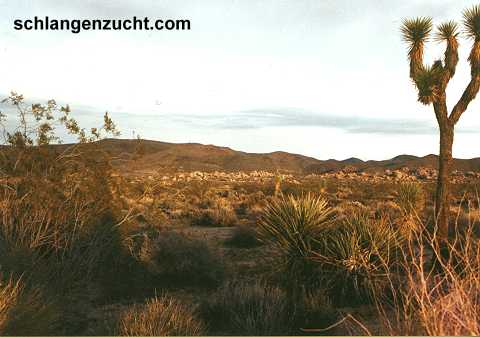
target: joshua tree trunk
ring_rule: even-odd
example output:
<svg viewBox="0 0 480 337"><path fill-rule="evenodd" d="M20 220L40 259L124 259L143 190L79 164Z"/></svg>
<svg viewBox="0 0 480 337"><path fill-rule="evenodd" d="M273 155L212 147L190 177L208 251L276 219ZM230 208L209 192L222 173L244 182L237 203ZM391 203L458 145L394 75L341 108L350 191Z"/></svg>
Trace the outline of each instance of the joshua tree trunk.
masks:
<svg viewBox="0 0 480 337"><path fill-rule="evenodd" d="M440 144L439 165L439 169L437 181L435 208L435 215L437 222L439 233L441 239L447 239L449 230L449 215L450 207L449 203L450 197L450 176L452 169L453 160L452 155L452 149L454 134L454 126L448 123L440 128Z"/></svg>

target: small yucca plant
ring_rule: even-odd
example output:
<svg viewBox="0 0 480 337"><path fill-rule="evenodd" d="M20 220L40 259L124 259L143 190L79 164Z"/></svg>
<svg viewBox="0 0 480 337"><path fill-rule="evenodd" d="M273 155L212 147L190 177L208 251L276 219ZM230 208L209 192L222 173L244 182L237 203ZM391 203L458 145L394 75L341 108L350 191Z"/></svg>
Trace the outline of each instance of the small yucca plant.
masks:
<svg viewBox="0 0 480 337"><path fill-rule="evenodd" d="M341 303L345 300L349 303L358 303L367 302L382 291L391 268L398 266L401 257L399 249L402 243L402 238L394 228L384 219L377 220L371 219L366 212L358 211L348 216L340 223L333 227L324 235L313 254L312 260L318 264L321 282L329 291L334 301Z"/></svg>
<svg viewBox="0 0 480 337"><path fill-rule="evenodd" d="M288 274L288 279L295 282L303 279L312 277L311 263L310 258L312 250L320 237L324 234L332 220L333 211L328 205L325 199L308 194L297 197L293 196L281 196L277 199L272 199L266 206L260 220L258 230L259 240L265 243L271 243L280 258L280 269Z"/></svg>
<svg viewBox="0 0 480 337"><path fill-rule="evenodd" d="M425 193L422 187L419 183L410 182L401 184L398 188L396 202L401 208L405 215L418 215L424 209L425 205Z"/></svg>

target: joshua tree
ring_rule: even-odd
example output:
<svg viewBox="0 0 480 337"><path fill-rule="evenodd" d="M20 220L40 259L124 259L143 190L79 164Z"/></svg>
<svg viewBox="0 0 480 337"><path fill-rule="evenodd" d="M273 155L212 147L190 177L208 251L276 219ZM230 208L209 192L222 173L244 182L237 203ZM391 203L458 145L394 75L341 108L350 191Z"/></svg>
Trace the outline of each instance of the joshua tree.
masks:
<svg viewBox="0 0 480 337"><path fill-rule="evenodd" d="M457 23L451 21L443 23L438 26L434 36L434 40L441 43L446 43L446 48L443 60L436 60L431 66L423 64L424 45L428 40L432 31L432 18L424 17L412 19L404 19L401 29L404 41L409 44L408 56L410 63L410 77L418 90L418 101L425 105L433 105L440 132L440 142L439 169L436 192L435 213L440 237L446 239L448 235L449 223L449 187L452 164L452 148L454 137L454 129L456 124L478 92L480 87L480 4L464 11L463 16L464 36L474 42L468 60L471 67L471 79L463 94L450 112L447 107L446 100L446 89L450 80L454 75L459 58L458 51L460 33Z"/></svg>

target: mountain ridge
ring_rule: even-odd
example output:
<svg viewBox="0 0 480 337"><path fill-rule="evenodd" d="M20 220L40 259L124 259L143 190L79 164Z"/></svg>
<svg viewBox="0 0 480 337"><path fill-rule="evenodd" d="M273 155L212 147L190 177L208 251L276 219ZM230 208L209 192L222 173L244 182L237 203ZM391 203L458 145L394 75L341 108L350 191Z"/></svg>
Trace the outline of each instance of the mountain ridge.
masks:
<svg viewBox="0 0 480 337"><path fill-rule="evenodd" d="M190 171L287 171L302 174L334 172L347 168L367 172L378 172L399 169L405 167L416 169L422 167L436 169L438 156L431 154L421 157L403 154L386 160L370 160L364 161L354 157L343 160L330 159L326 160L321 160L311 157L283 151L276 151L269 153L252 153L234 150L228 147L215 146L211 144L207 145L196 143L169 143L160 141L123 139L105 139L100 141L100 145L113 156L120 158L115 161L115 166L138 170L149 170L161 168ZM480 172L480 157L468 159L454 159L454 170ZM134 161L128 160L134 157L140 148L143 156L136 156Z"/></svg>

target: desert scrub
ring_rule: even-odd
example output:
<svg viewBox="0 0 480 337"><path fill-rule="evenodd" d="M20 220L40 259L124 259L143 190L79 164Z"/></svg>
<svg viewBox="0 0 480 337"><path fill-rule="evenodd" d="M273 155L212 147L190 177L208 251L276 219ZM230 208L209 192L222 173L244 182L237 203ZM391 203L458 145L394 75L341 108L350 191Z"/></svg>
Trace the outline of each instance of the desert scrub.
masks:
<svg viewBox="0 0 480 337"><path fill-rule="evenodd" d="M201 305L201 314L208 325L212 334L257 335L287 335L293 332L293 328L294 318L293 319L294 308L288 304L287 298L285 292L279 288L275 287L270 287L263 283L257 282L251 284L234 282L229 282L221 288L210 298Z"/></svg>
<svg viewBox="0 0 480 337"><path fill-rule="evenodd" d="M261 243L258 239L256 230L253 226L247 225L241 225L236 227L233 231L232 236L225 241L227 245L239 248L252 248L261 245Z"/></svg>
<svg viewBox="0 0 480 337"><path fill-rule="evenodd" d="M396 202L400 207L405 215L411 215L413 216L420 215L425 207L426 200L424 191L421 184L412 182L403 183L398 186L397 193Z"/></svg>
<svg viewBox="0 0 480 337"><path fill-rule="evenodd" d="M230 202L225 198L218 198L213 201L212 208L196 210L193 214L193 218L191 224L195 226L216 227L227 227L234 226L238 221L236 213Z"/></svg>
<svg viewBox="0 0 480 337"><path fill-rule="evenodd" d="M370 218L368 213L364 211L358 211L351 214L330 228L324 236L320 238L315 247L312 260L318 265L320 282L327 290L334 302L352 304L370 302L376 296L381 297L388 284L389 273L400 267L402 260L401 248L403 243L403 238L385 218L375 220Z"/></svg>
<svg viewBox="0 0 480 337"><path fill-rule="evenodd" d="M331 224L333 213L325 199L307 194L299 197L291 196L282 196L277 199L272 199L265 207L258 226L258 233L260 241L271 245L274 249L278 258L278 270L281 274L286 276L288 282L293 282L293 284L302 285L316 279L315 272L316 266L311 259L313 250L319 241L325 234Z"/></svg>
<svg viewBox="0 0 480 337"><path fill-rule="evenodd" d="M162 296L148 300L145 305L134 305L121 316L117 334L127 336L194 336L204 334L204 324L197 318L195 312L188 306L170 297Z"/></svg>
<svg viewBox="0 0 480 337"><path fill-rule="evenodd" d="M103 126L86 131L70 116L69 106L59 107L53 99L44 104L27 104L22 95L13 93L1 103L11 103L18 115L8 115L8 125L15 126L10 131L4 128L6 116L0 114L0 133L3 137L0 141L0 162L2 183L0 187L0 263L2 271L25 281L24 293L29 293L31 289L42 289L42 303L54 302L61 322L66 323L56 328L56 333L75 334L81 331L78 312L74 312L82 304L89 303L94 295L90 290L95 287L105 268L104 254L112 249L111 238L117 229L115 220L117 208L116 190L108 153L101 148L98 141L105 135L118 134L110 117L105 113ZM71 145L53 144L60 140L55 134L55 129L62 125L67 132L77 137L78 143ZM28 315L27 305L17 310L16 317ZM20 323L13 333L20 334L25 324ZM44 328L32 329L32 334L41 334Z"/></svg>
<svg viewBox="0 0 480 337"><path fill-rule="evenodd" d="M45 298L39 289L28 289L23 279L11 277L0 279L0 335L27 335L50 334L54 332L56 327L58 328L58 317L54 303Z"/></svg>
<svg viewBox="0 0 480 337"><path fill-rule="evenodd" d="M223 262L219 255L210 249L205 242L195 239L190 238L183 234L172 231L164 231L158 232L158 237L154 239L146 238L140 252L139 258L158 281L160 285L169 287L171 286L176 287L182 285L209 287L215 287L221 283L225 272Z"/></svg>

